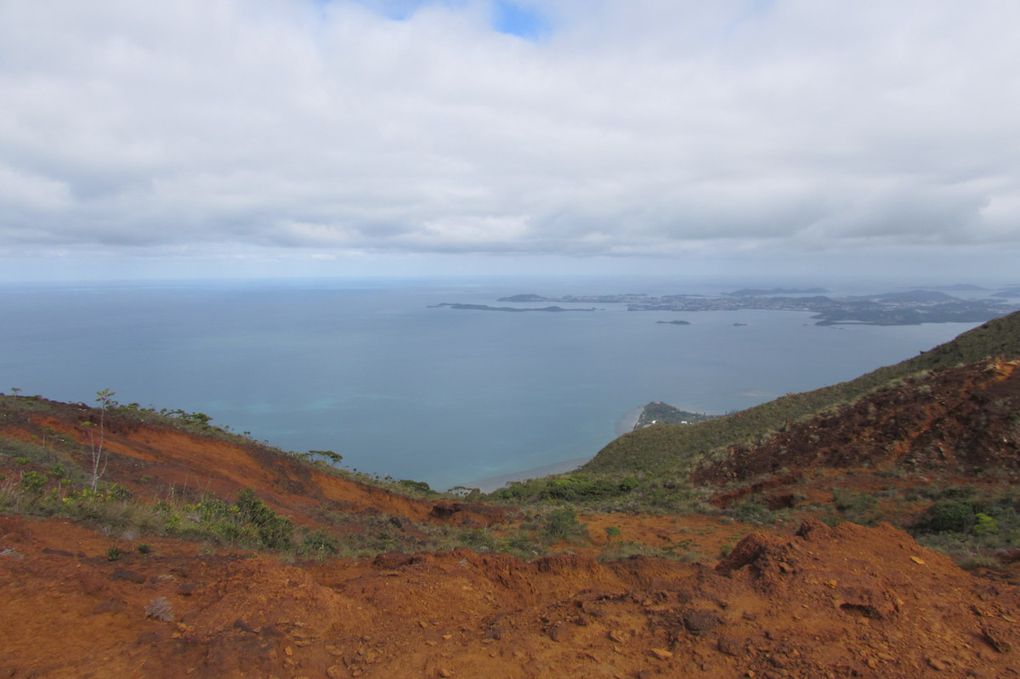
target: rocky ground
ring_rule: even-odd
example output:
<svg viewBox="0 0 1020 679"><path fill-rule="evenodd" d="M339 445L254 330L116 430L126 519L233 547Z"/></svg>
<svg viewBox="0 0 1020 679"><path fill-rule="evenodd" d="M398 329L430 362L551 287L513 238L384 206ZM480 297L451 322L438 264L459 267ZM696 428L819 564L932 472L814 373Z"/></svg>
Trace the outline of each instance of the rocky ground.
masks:
<svg viewBox="0 0 1020 679"><path fill-rule="evenodd" d="M718 563L687 563L642 557L602 563L590 557L561 554L526 562L507 555L482 555L465 549L443 554L385 554L369 560L331 560L287 563L278 556L202 546L177 540L151 539L149 554L138 554L135 541L116 539L124 554L112 562L107 555L112 538L67 521L0 517L0 628L4 629L0 676L21 677L544 677L567 676L622 677L675 676L738 677L1018 677L1020 638L1020 589L967 574L942 555L920 547L910 536L887 525L869 528L847 523L834 528L808 521L793 534L751 533Z"/></svg>

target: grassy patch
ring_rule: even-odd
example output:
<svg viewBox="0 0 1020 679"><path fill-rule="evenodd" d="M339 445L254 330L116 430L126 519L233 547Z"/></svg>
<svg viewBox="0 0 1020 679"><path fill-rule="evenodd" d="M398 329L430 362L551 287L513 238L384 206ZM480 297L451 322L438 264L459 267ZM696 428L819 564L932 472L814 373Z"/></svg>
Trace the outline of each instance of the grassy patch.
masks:
<svg viewBox="0 0 1020 679"><path fill-rule="evenodd" d="M574 472L569 474L546 477L513 483L490 494L488 500L520 505L541 503L558 506L565 503L591 511L608 511L670 513L691 513L713 510L706 504L707 492L694 488L685 480L667 476L651 476L639 473L622 477L582 472Z"/></svg>
<svg viewBox="0 0 1020 679"><path fill-rule="evenodd" d="M873 525L882 519L877 510L877 498L871 494L840 489L833 489L833 505L840 514L842 519L863 525Z"/></svg>
<svg viewBox="0 0 1020 679"><path fill-rule="evenodd" d="M776 513L769 509L766 505L756 498L750 497L736 503L727 509L727 515L740 522L761 525L767 525L775 523L777 519Z"/></svg>

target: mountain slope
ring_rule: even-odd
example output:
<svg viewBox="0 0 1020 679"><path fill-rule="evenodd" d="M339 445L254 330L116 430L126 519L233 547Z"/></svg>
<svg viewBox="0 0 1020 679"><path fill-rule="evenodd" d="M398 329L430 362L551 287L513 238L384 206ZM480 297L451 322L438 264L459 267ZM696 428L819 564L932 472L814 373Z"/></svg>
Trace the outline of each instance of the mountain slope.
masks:
<svg viewBox="0 0 1020 679"><path fill-rule="evenodd" d="M703 460L693 471L694 483L719 485L734 482L742 482L787 470L815 470L828 467L866 467L871 469L912 471L924 474L950 472L959 476L977 476L996 473L1020 477L1020 360L991 360L920 375L877 391L854 402L789 426L759 445L731 447Z"/></svg>
<svg viewBox="0 0 1020 679"><path fill-rule="evenodd" d="M898 379L924 371L937 370L996 356L1010 359L1020 357L1020 311L991 321L944 344L897 364L880 368L859 378L813 391L788 395L756 407L693 425L666 425L650 427L623 435L609 444L581 469L585 472L619 474L642 472L649 474L663 473L686 474L701 456L717 449L759 441L788 424L838 405L851 402Z"/></svg>
<svg viewBox="0 0 1020 679"><path fill-rule="evenodd" d="M419 522L489 524L501 514L492 508L398 492L362 477L322 464L317 464L261 443L192 420L162 416L149 410L116 406L103 414L104 447L110 457L104 481L115 483L137 497L156 499L178 496L198 500L205 494L227 499L246 488L299 525L321 524L323 511L378 513ZM100 411L82 404L67 404L34 397L0 397L0 474L6 468L23 473L33 469L56 480L79 469L77 477L85 480L84 470L90 469L90 435L97 436ZM60 475L50 471L59 466Z"/></svg>

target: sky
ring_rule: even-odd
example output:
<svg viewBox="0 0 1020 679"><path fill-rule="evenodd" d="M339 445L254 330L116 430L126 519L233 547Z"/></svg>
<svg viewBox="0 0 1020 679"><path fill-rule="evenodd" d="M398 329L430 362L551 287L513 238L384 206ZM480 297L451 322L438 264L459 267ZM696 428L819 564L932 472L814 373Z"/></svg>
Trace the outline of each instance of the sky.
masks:
<svg viewBox="0 0 1020 679"><path fill-rule="evenodd" d="M899 273L949 282L1020 282L1020 42L1020 2L1004 1L628 0L181 0L160 3L125 0L0 0L0 280L229 277L638 272L751 273L804 276Z"/></svg>

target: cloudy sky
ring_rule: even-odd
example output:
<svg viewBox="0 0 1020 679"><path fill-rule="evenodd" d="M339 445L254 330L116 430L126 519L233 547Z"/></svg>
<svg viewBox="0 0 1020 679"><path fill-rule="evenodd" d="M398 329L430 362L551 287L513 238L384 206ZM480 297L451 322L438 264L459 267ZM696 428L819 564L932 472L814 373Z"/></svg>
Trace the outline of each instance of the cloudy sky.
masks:
<svg viewBox="0 0 1020 679"><path fill-rule="evenodd" d="M273 274L542 270L552 262L566 270L668 271L672 267L761 266L763 270L871 262L952 276L1020 276L1020 16L1018 2L762 0L344 0L0 0L0 278L148 275Z"/></svg>

